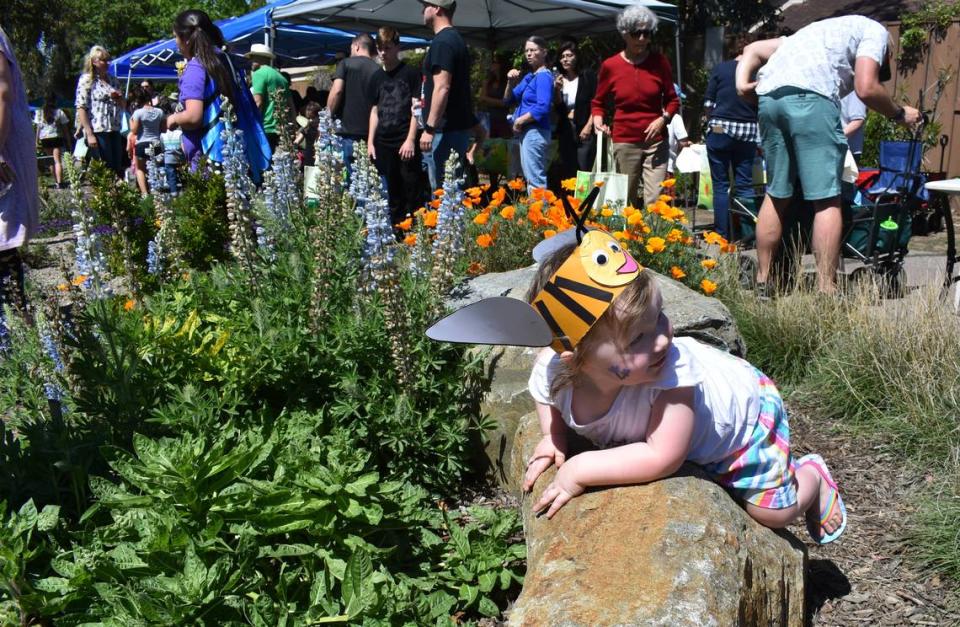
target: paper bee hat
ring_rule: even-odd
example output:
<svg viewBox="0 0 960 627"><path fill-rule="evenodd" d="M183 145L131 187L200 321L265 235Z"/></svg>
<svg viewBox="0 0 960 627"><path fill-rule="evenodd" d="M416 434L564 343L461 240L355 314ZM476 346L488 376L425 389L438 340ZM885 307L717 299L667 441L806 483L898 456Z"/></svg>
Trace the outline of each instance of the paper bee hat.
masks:
<svg viewBox="0 0 960 627"><path fill-rule="evenodd" d="M437 322L426 331L427 336L435 340L461 343L526 346L551 346L557 353L572 350L626 287L639 276L642 268L612 235L603 231L588 229L583 225L599 192L595 187L581 204L579 215L572 208L567 198L563 198L565 209L576 226L538 244L533 252L534 260L540 262L554 252L575 241L578 245L547 282L530 304L514 298L498 297L484 299L461 308Z"/></svg>

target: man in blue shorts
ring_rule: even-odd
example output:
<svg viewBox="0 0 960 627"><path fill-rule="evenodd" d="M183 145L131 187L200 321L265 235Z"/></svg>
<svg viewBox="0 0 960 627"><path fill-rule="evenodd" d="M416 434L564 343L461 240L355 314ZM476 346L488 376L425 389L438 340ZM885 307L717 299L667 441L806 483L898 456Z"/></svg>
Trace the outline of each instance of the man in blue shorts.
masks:
<svg viewBox="0 0 960 627"><path fill-rule="evenodd" d="M758 293L765 294L772 260L779 246L782 233L782 218L790 209L795 184L799 180L805 200L813 202L815 212L812 239L817 265L819 291L834 292L842 235L842 216L840 204L841 177L847 144L840 122L840 100L853 90L869 108L901 124L912 125L920 120L918 109L896 105L881 83L889 78L889 51L887 30L883 25L863 16L845 16L815 22L786 37L758 41L746 47L736 71L737 92L744 97L759 96L759 126L767 168L767 193L759 213L756 236L759 267L757 273Z"/></svg>

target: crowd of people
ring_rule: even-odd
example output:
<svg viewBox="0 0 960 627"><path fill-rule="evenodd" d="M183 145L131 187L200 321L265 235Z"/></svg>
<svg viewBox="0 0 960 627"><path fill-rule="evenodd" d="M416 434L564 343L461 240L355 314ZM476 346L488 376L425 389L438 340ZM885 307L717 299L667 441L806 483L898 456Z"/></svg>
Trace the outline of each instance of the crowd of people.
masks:
<svg viewBox="0 0 960 627"><path fill-rule="evenodd" d="M659 18L646 6L630 5L618 14L615 25L624 47L592 69L573 37L550 43L536 34L525 39L520 67L510 67L509 55L495 54L476 93L470 81L474 58L455 24L456 0L421 0L423 22L434 34L421 64L413 67L402 59L399 33L392 26L354 36L349 55L338 61L328 93L310 87L304 96L291 88L290 76L274 67L275 55L267 45L255 43L247 54L251 70L249 83L227 53L222 33L202 10L179 13L172 25L177 45L186 62L174 92L167 98L146 80L126 96L108 70L110 52L98 45L90 50L77 83L75 132L51 95L34 118L37 147L50 156L56 186L64 186L61 158L78 141L89 159L99 159L120 177L127 171L145 196L150 190L146 164L150 154L162 159L165 190L177 194L179 168L194 168L201 156L218 163L222 158L222 95L231 103L256 182L278 146L281 125L297 121L294 142L302 165L313 164L320 112L325 108L337 121L348 178L361 140L378 171L395 225L419 207L441 186L448 155L458 153L461 169L472 163L488 137L510 143L509 175L523 175L529 189L552 187L593 167L600 137L605 135L614 161L605 166L629 177L626 202L637 207L653 204L678 152L689 140L680 111L684 97L668 58L651 45ZM889 59L887 29L866 17L850 16L819 21L790 36L753 42L739 36L728 50L729 59L714 66L705 89L702 123L712 182L715 230L734 241L749 227L730 206L734 201L749 214L758 214L759 283L764 285L782 233L782 222L799 194L815 207L813 242L825 292L831 290L839 252L839 174L847 148L859 161L867 106L908 125L918 120L915 108L897 106L880 84ZM755 170L762 154L767 175L767 194L757 208ZM286 98L291 119L280 119L275 92ZM821 46L826 52L806 54L803 49Z"/></svg>

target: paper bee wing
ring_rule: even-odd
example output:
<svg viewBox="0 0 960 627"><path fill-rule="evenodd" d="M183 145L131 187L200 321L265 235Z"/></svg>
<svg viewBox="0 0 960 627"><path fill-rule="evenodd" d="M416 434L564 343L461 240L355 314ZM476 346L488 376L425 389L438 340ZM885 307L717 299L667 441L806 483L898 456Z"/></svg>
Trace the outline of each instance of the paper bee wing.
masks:
<svg viewBox="0 0 960 627"><path fill-rule="evenodd" d="M567 245L577 243L576 229L575 227L560 232L552 237L543 240L536 245L532 251L532 255L535 262L541 263L553 253Z"/></svg>
<svg viewBox="0 0 960 627"><path fill-rule="evenodd" d="M426 336L434 340L458 343L541 347L549 345L553 338L550 330L546 323L528 303L517 299L505 297L493 297L470 304L443 318L427 329Z"/></svg>

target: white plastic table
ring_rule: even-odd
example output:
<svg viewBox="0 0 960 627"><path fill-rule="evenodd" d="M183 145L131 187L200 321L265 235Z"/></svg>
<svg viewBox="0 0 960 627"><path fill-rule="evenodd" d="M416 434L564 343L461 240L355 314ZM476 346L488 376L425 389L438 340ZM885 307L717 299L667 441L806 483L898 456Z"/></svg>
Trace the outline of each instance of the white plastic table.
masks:
<svg viewBox="0 0 960 627"><path fill-rule="evenodd" d="M924 187L929 191L943 193L949 195L960 195L960 178L927 182ZM960 287L954 285L958 281L952 276L946 276L947 285L952 287L953 291L953 302L955 311L960 311ZM946 220L948 228L948 256L955 254L955 243L951 217L946 215ZM951 211L949 205L945 211Z"/></svg>

